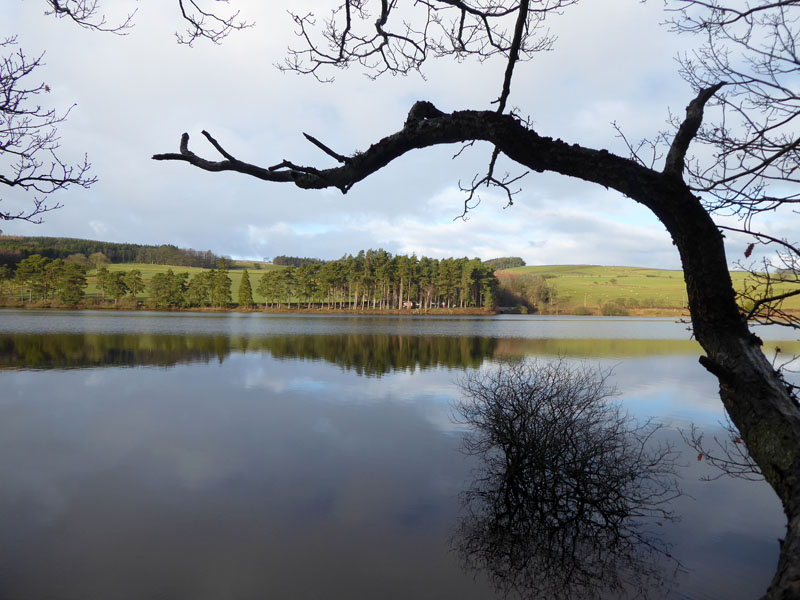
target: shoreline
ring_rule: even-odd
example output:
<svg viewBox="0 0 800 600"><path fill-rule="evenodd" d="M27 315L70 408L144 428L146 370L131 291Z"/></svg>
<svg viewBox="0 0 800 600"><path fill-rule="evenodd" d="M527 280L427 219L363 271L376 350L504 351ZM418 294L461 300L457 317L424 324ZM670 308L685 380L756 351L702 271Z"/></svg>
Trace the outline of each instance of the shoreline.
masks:
<svg viewBox="0 0 800 600"><path fill-rule="evenodd" d="M105 305L101 304L89 306L84 305L60 306L23 303L21 304L0 306L0 310L100 311L136 312L143 311L166 313L230 313L253 314L305 314L312 315L389 316L494 316L508 314L534 316L563 316L598 317L604 316L599 311L588 314L575 313L568 310L563 310L556 312L542 312L532 311L527 313L476 308L390 309L339 309L314 307L310 308L294 307L289 308L261 307L254 308L222 307L162 308L148 306L142 303L134 305L130 303L115 305ZM622 317L659 317L690 318L689 310L678 308L630 308L625 315L616 315Z"/></svg>

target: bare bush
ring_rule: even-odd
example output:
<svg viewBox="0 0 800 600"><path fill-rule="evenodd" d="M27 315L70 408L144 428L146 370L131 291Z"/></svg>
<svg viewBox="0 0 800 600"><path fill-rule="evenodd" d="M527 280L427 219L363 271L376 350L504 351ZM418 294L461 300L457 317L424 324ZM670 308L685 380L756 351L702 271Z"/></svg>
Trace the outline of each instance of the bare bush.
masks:
<svg viewBox="0 0 800 600"><path fill-rule="evenodd" d="M464 514L454 543L469 569L485 570L502 593L516 592L525 597L571 598L593 597L603 591L640 593L665 582L657 563L669 551L652 529L673 518L668 503L680 494L675 477L676 452L668 445L654 443L653 437L660 427L650 422L639 424L621 410L608 383L609 372L559 361L551 362L526 361L502 363L493 371L468 373L460 383L464 398L457 405L458 420L472 428L464 442L464 452L481 460L473 485L463 494Z"/></svg>

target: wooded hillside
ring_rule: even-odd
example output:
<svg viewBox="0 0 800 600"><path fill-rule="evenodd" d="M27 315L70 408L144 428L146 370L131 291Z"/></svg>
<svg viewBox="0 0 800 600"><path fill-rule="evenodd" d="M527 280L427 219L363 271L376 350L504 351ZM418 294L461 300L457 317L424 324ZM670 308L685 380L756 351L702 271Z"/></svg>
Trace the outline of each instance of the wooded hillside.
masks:
<svg viewBox="0 0 800 600"><path fill-rule="evenodd" d="M163 264L208 268L213 268L220 258L209 250L203 251L191 249L182 249L170 244L150 245L108 242L73 238L6 236L0 235L0 264L12 267L30 256L37 254L50 259L66 259L73 255L81 255L88 259L91 255L101 253L111 264L132 263Z"/></svg>

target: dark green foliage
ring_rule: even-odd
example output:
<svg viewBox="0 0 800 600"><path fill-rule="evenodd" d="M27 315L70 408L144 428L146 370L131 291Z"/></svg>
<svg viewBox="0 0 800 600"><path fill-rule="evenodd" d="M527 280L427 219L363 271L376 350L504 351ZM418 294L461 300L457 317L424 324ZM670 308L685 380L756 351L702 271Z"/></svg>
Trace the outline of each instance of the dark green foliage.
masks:
<svg viewBox="0 0 800 600"><path fill-rule="evenodd" d="M483 264L496 270L501 270L506 269L526 266L525 261L520 257L502 257L498 258L495 258L483 261Z"/></svg>
<svg viewBox="0 0 800 600"><path fill-rule="evenodd" d="M195 274L189 283L185 295L185 305L191 307L202 307L211 305L211 292L213 273L212 271L204 271Z"/></svg>
<svg viewBox="0 0 800 600"><path fill-rule="evenodd" d="M244 270L238 292L238 303L240 307L245 307L250 308L253 304L252 288L250 282L248 270Z"/></svg>
<svg viewBox="0 0 800 600"><path fill-rule="evenodd" d="M15 272L15 281L19 285L21 292L27 290L27 300L31 301L44 299L47 294L47 289L45 271L45 267L51 260L38 254L34 254L20 262Z"/></svg>
<svg viewBox="0 0 800 600"><path fill-rule="evenodd" d="M146 287L142 275L141 271L137 269L134 269L129 271L125 274L123 279L124 283L132 297L135 299L139 291L143 290Z"/></svg>
<svg viewBox="0 0 800 600"><path fill-rule="evenodd" d="M228 274L228 265L225 259L218 260L218 268L212 271L210 293L211 291L211 305L218 307L226 307L232 302L231 293L231 288L232 282Z"/></svg>
<svg viewBox="0 0 800 600"><path fill-rule="evenodd" d="M150 297L152 303L159 307L184 307L188 273L174 274L171 268L165 273L157 273L151 278L150 287L151 292Z"/></svg>
<svg viewBox="0 0 800 600"><path fill-rule="evenodd" d="M79 304L84 298L84 289L87 285L85 268L80 264L65 262L60 270L56 283L56 295L58 299L62 304L73 305Z"/></svg>
<svg viewBox="0 0 800 600"><path fill-rule="evenodd" d="M273 260L273 264L283 266L289 266L298 267L306 265L314 265L323 264L325 261L315 258L287 256L283 255L278 255Z"/></svg>
<svg viewBox="0 0 800 600"><path fill-rule="evenodd" d="M100 266L102 267L97 268L96 276L98 289L99 288L102 294L102 298L105 299L106 297L106 292L110 276L109 270L104 266Z"/></svg>
<svg viewBox="0 0 800 600"><path fill-rule="evenodd" d="M117 303L120 298L128 293L128 288L125 282L125 274L121 271L113 271L115 272L110 272L106 282L105 291L107 295L113 299L115 304Z"/></svg>
<svg viewBox="0 0 800 600"><path fill-rule="evenodd" d="M330 308L381 309L495 307L498 282L492 268L487 266L479 259L458 258L436 259L404 255L394 256L382 249L374 250L369 249L331 262L310 264L264 273L259 280L257 291L269 306L295 303L307 306L320 305Z"/></svg>
<svg viewBox="0 0 800 600"><path fill-rule="evenodd" d="M279 309L284 302L288 302L291 295L294 269L271 270L263 274L260 279L256 291L265 298L265 303L271 306L276 304Z"/></svg>
<svg viewBox="0 0 800 600"><path fill-rule="evenodd" d="M77 263L68 263L60 259L53 260L36 254L20 261L14 276L14 280L22 300L38 302L49 302L56 299L65 304L76 304L82 300L84 294L83 290L86 286L85 268ZM8 274L9 270L4 266L4 273Z"/></svg>
<svg viewBox="0 0 800 600"><path fill-rule="evenodd" d="M220 258L210 251L199 251L191 249L180 249L175 246L166 244L158 246L124 243L116 243L69 238L45 237L0 236L0 264L15 265L29 256L36 254L52 259L63 258L75 262L82 260L78 255L84 258L102 254L108 262L115 264L124 263L143 263L212 268Z"/></svg>

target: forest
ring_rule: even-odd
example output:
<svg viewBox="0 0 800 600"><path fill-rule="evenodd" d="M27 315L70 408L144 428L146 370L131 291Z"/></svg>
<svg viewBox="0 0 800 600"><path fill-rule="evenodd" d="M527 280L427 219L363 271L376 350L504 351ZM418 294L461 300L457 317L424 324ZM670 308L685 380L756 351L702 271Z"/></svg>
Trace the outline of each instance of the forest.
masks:
<svg viewBox="0 0 800 600"><path fill-rule="evenodd" d="M220 258L214 268L190 272L158 271L147 280L140 269L110 269L102 254L93 254L88 259L71 256L53 259L36 253L21 260L13 271L6 265L0 266L0 294L8 304L30 303L42 306L76 306L84 304L112 304L116 306L135 307L141 303L154 308L255 308L254 292L263 300L265 308L306 308L378 310L423 308L495 308L498 282L492 268L478 259L458 258L436 259L404 255L394 255L384 250L364 250L337 260L276 268L263 273L257 281L251 281L249 270L244 270L239 277L235 302L229 261ZM86 294L91 284L95 294Z"/></svg>
<svg viewBox="0 0 800 600"><path fill-rule="evenodd" d="M492 267L496 270L501 270L526 266L526 262L520 257L500 257L485 261L486 265Z"/></svg>
<svg viewBox="0 0 800 600"><path fill-rule="evenodd" d="M182 249L170 244L150 245L110 242L60 237L37 237L0 235L0 265L14 266L24 259L35 254L51 259L66 259L72 257L74 262L79 262L95 254L102 254L107 262L114 264L140 263L211 268L215 266L220 257L208 250L202 251L191 249Z"/></svg>
<svg viewBox="0 0 800 600"><path fill-rule="evenodd" d="M389 309L418 308L464 308L473 307L494 308L496 301L497 279L492 268L479 259L457 258L437 259L404 255L393 255L384 249L364 251L322 264L305 264L299 267L265 272L259 279L257 290L266 300L267 305L279 307L290 302L305 303L307 307L317 304L331 308Z"/></svg>

